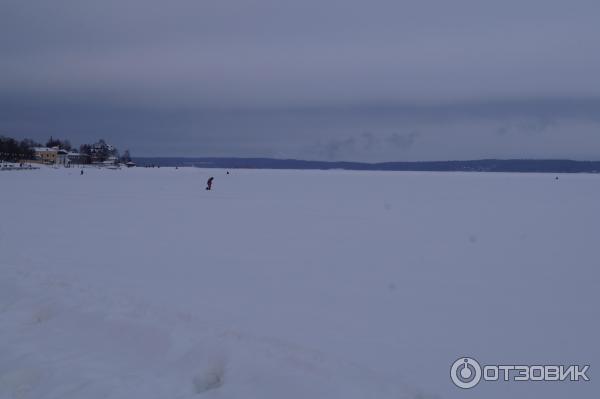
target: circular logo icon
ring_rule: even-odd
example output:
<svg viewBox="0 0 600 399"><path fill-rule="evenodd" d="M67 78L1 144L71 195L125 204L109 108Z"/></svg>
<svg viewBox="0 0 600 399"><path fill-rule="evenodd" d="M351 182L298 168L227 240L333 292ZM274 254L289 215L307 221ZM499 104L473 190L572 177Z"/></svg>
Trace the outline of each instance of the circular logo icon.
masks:
<svg viewBox="0 0 600 399"><path fill-rule="evenodd" d="M459 388L468 389L477 385L481 379L482 375L481 365L474 359L467 357L463 357L456 360L451 367L451 378L454 384Z"/></svg>

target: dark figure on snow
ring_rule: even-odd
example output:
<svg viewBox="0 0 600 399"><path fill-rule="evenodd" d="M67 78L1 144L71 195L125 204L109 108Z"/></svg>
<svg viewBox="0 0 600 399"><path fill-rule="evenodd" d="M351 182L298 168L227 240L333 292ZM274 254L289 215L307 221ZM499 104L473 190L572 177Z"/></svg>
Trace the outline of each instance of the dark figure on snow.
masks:
<svg viewBox="0 0 600 399"><path fill-rule="evenodd" d="M80 175L83 175L84 173L84 172L82 169Z"/></svg>
<svg viewBox="0 0 600 399"><path fill-rule="evenodd" d="M207 185L206 190L211 190L212 184L214 177L210 177L207 182Z"/></svg>

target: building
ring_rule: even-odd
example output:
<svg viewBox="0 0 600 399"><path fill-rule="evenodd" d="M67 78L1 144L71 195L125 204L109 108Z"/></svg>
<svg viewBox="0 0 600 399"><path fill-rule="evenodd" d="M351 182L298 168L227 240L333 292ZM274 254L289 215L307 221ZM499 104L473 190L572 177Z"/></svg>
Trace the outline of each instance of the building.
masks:
<svg viewBox="0 0 600 399"><path fill-rule="evenodd" d="M55 164L58 158L59 148L57 147L47 148L49 147L35 147L34 152L35 160L41 163L48 164Z"/></svg>
<svg viewBox="0 0 600 399"><path fill-rule="evenodd" d="M73 165L77 165L86 164L90 163L90 160L89 155L81 153L75 152L69 152L67 155L68 160L68 164Z"/></svg>
<svg viewBox="0 0 600 399"><path fill-rule="evenodd" d="M66 165L69 163L68 158L68 151L61 149L60 148L57 152L56 160L55 163L61 165Z"/></svg>
<svg viewBox="0 0 600 399"><path fill-rule="evenodd" d="M104 142L104 140L101 140L96 143L92 144L90 148L91 163L104 163L108 160L110 160L110 157L116 155L116 148L113 146Z"/></svg>
<svg viewBox="0 0 600 399"><path fill-rule="evenodd" d="M110 156L103 162L101 163L104 165L115 165L119 163L118 158L115 156Z"/></svg>
<svg viewBox="0 0 600 399"><path fill-rule="evenodd" d="M104 153L102 152L110 153L114 152L116 148L112 145L108 144L103 141L99 141L99 142L92 144L90 149L92 153Z"/></svg>
<svg viewBox="0 0 600 399"><path fill-rule="evenodd" d="M89 155L66 151L57 147L36 147L34 150L35 161L45 164L54 164L67 166L71 164L82 164L89 163Z"/></svg>

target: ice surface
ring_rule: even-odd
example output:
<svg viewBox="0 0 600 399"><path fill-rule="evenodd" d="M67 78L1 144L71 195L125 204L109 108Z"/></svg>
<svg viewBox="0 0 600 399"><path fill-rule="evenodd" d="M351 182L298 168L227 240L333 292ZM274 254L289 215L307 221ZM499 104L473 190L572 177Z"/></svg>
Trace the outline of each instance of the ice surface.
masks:
<svg viewBox="0 0 600 399"><path fill-rule="evenodd" d="M349 398L587 398L599 395L594 369L600 364L600 272L598 268L600 256L600 176L523 174L236 170L227 175L224 170L179 168L105 170L86 168L82 177L77 169L45 169L0 173L0 398ZM453 387L448 373L453 360L468 354L487 364L591 364L590 383L483 383L469 391ZM204 189L209 176L215 176L212 192Z"/></svg>

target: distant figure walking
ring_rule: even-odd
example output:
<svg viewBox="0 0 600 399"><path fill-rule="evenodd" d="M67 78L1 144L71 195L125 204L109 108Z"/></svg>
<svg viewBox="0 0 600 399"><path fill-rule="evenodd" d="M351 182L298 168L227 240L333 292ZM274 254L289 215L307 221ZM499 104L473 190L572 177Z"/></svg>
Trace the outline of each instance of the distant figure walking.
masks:
<svg viewBox="0 0 600 399"><path fill-rule="evenodd" d="M206 190L211 190L212 186L212 184L214 177L210 177L207 182L207 185Z"/></svg>
<svg viewBox="0 0 600 399"><path fill-rule="evenodd" d="M84 172L82 169L80 175L83 175L84 173Z"/></svg>

